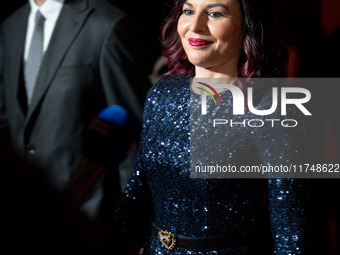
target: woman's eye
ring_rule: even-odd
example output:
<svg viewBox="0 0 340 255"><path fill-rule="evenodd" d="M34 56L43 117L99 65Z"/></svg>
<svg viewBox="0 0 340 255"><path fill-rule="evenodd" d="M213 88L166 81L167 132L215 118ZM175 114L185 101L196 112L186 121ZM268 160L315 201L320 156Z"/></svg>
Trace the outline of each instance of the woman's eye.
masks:
<svg viewBox="0 0 340 255"><path fill-rule="evenodd" d="M209 16L213 18L219 18L223 16L220 12L212 11L213 12L209 12Z"/></svg>
<svg viewBox="0 0 340 255"><path fill-rule="evenodd" d="M183 14L188 15L192 15L194 12L192 10L188 9L184 9L183 12Z"/></svg>

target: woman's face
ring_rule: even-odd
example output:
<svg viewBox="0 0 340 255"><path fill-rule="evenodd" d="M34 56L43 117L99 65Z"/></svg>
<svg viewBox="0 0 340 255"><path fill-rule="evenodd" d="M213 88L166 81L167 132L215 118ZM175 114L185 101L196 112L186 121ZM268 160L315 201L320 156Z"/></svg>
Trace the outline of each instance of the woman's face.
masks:
<svg viewBox="0 0 340 255"><path fill-rule="evenodd" d="M237 68L243 36L242 27L242 15L236 0L187 0L183 5L182 12L177 25L177 30L182 42L182 44L190 62L197 67L219 72L226 72L230 71L237 72Z"/></svg>

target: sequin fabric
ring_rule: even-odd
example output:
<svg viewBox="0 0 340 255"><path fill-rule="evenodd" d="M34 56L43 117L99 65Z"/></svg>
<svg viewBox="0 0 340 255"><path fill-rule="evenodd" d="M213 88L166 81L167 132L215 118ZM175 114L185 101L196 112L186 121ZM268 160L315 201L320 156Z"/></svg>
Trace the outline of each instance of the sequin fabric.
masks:
<svg viewBox="0 0 340 255"><path fill-rule="evenodd" d="M190 76L178 76L176 77L164 77L150 89L145 106L142 135L135 170L123 193L117 212L116 219L125 234L138 245L144 244L144 254L167 254L180 255L184 254L203 255L217 254L221 255L264 254L304 254L305 246L305 215L304 206L305 182L299 179L190 179ZM235 163L252 158L268 164L277 161L288 163L296 158L302 148L295 148L290 138L278 129L275 138L262 131L253 135L249 129L234 128L226 133L224 140L228 160ZM152 220L161 229L189 237L203 237L229 233L237 239L232 247L208 251L190 250L179 248L169 251L149 232Z"/></svg>

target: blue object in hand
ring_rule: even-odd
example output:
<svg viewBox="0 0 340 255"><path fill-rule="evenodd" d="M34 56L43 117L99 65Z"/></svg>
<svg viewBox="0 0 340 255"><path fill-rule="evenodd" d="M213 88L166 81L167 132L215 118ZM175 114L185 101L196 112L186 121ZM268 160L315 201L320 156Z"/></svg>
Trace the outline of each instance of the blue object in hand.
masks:
<svg viewBox="0 0 340 255"><path fill-rule="evenodd" d="M128 114L127 110L123 107L119 105L110 105L102 110L97 116L97 118L117 125L121 127L123 127L126 123L128 118Z"/></svg>

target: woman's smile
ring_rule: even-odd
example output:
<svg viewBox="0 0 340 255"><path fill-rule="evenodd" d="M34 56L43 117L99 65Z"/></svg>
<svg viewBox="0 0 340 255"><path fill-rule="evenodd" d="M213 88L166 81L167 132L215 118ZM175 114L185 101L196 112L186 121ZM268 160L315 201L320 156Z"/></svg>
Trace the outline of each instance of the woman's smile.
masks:
<svg viewBox="0 0 340 255"><path fill-rule="evenodd" d="M205 46L206 46L212 43L213 42L204 39L196 38L189 38L188 41L191 46L199 48Z"/></svg>

